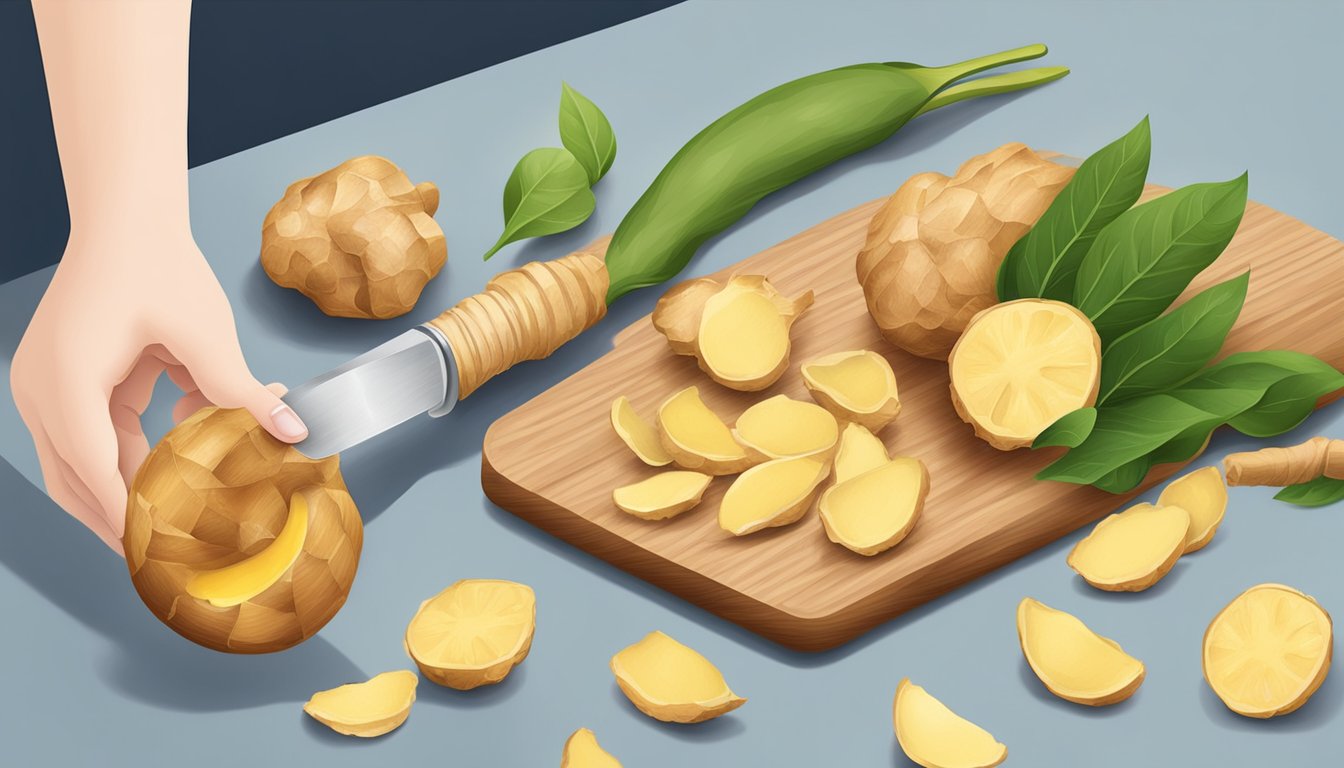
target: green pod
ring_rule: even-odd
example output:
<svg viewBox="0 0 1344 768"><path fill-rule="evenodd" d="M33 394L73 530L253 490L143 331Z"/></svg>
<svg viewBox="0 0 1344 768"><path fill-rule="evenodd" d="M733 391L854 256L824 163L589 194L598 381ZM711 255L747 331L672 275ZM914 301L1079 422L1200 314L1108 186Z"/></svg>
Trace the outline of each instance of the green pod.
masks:
<svg viewBox="0 0 1344 768"><path fill-rule="evenodd" d="M906 63L865 63L810 75L766 91L717 119L680 149L627 214L615 232L605 257L610 279L608 303L634 289L663 282L682 270L701 245L742 217L762 198L848 156L884 141L915 116L964 99L1025 88L1062 77L1068 69L1052 67L988 77L953 86L956 81L983 70L1045 55L1045 45L1033 45L942 67L927 67Z"/></svg>

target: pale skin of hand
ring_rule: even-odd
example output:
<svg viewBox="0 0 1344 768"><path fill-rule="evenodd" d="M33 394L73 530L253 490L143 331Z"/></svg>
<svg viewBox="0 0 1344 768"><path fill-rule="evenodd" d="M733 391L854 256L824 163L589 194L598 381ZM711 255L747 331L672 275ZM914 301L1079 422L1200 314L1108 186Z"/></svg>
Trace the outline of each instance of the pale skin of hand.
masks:
<svg viewBox="0 0 1344 768"><path fill-rule="evenodd" d="M187 74L190 3L185 0L32 0L72 224L67 248L14 356L10 384L19 411L34 440L49 496L120 554L128 486L150 448L140 423L160 374L166 373L185 393L172 412L175 422L208 404L247 409L268 432L286 442L297 442L308 434L299 417L280 400L283 386L264 387L250 372L240 348L228 300L191 235L187 191Z"/></svg>

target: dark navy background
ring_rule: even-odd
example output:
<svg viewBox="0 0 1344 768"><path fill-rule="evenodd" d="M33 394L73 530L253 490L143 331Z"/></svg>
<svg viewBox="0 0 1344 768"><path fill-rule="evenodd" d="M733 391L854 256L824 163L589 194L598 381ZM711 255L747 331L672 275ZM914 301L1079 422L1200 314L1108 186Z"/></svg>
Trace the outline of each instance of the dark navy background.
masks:
<svg viewBox="0 0 1344 768"><path fill-rule="evenodd" d="M679 0L194 0L192 21L190 87L190 164L195 166L437 83L676 4ZM33 18L28 0L0 0L0 144L4 153L0 193L0 282L55 262L61 254L68 231L68 220Z"/></svg>

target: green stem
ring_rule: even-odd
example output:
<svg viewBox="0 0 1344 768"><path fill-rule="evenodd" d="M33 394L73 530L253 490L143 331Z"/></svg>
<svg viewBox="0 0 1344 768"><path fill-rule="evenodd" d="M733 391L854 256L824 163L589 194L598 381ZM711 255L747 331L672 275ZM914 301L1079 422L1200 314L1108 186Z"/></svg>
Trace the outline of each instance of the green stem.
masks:
<svg viewBox="0 0 1344 768"><path fill-rule="evenodd" d="M1049 52L1045 44L1033 44L940 67L930 67L927 71L941 80L944 84L953 82L973 74L1008 64L1039 58Z"/></svg>
<svg viewBox="0 0 1344 768"><path fill-rule="evenodd" d="M957 84L940 92L930 99L916 115L916 117L936 109L971 98L1015 91L1050 82L1062 78L1071 71L1065 66L1053 66L1025 70L989 76Z"/></svg>

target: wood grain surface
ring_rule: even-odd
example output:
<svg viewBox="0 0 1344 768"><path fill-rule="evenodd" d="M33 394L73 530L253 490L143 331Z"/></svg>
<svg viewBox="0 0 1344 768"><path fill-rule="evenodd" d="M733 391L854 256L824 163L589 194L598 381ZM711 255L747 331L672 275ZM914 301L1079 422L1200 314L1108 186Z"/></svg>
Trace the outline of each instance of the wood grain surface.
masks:
<svg viewBox="0 0 1344 768"><path fill-rule="evenodd" d="M495 422L484 437L482 483L489 499L552 534L674 594L790 648L812 652L832 648L909 609L968 582L1115 510L1137 492L1118 497L1087 487L1033 480L1033 475L1059 454L1055 450L1000 452L980 441L956 415L949 400L946 364L907 355L884 341L868 316L853 265L880 199L858 206L714 275L722 279L733 272L766 274L786 295L814 289L817 304L795 324L791 367L777 384L762 393L738 393L717 385L700 372L692 358L673 355L646 315L616 335L613 351ZM608 410L614 397L626 394L641 414L651 418L661 400L684 386L698 385L707 404L730 424L749 404L777 393L808 399L798 373L798 363L830 352L868 347L886 355L897 375L903 407L898 419L881 434L891 454L922 457L931 472L931 490L920 522L902 544L876 557L863 557L828 541L813 510L797 524L735 539L717 526L717 507L730 478L716 479L699 507L669 521L646 522L619 511L610 500L613 488L654 474L628 451L611 429ZM1283 347L1313 354L1344 368L1344 244L1282 213L1252 202L1235 238L1220 260L1198 277L1183 297L1252 268L1248 301L1222 352ZM1156 468L1141 488L1148 488L1179 468L1174 465ZM1149 197L1166 190L1149 185Z"/></svg>

